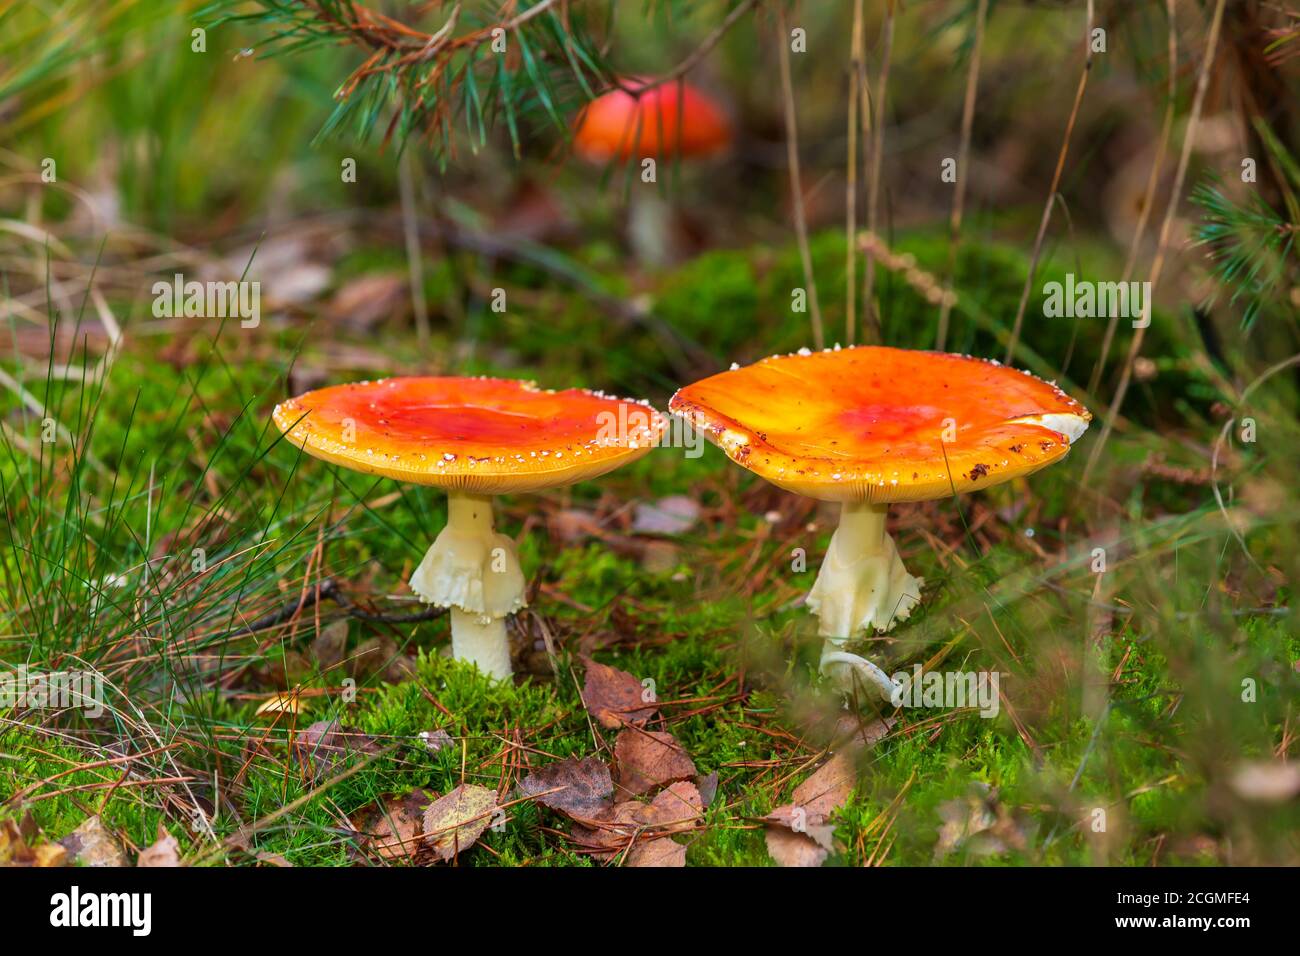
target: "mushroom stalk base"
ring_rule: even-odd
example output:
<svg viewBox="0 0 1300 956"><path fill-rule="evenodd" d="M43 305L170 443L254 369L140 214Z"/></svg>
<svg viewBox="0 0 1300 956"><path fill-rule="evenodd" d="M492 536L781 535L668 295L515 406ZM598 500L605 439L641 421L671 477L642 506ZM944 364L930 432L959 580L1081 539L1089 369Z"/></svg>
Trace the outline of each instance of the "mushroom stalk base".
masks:
<svg viewBox="0 0 1300 956"><path fill-rule="evenodd" d="M820 662L820 670L840 692L854 697L860 692L876 691L886 701L894 702L894 694L904 686L901 682L896 682L875 664L859 655L841 650L837 644L830 640L825 640Z"/></svg>
<svg viewBox="0 0 1300 956"><path fill-rule="evenodd" d="M512 674L509 646L504 618L489 618L487 623L482 623L479 616L453 607L450 611L453 656L458 660L473 662L481 672L495 678L509 678Z"/></svg>
<svg viewBox="0 0 1300 956"><path fill-rule="evenodd" d="M422 601L450 609L454 657L474 662L485 673L501 678L511 674L509 651L504 622L505 616L526 606L524 580L513 539L494 530L491 498L463 493L449 493L448 525L440 532L409 581L411 589Z"/></svg>
<svg viewBox="0 0 1300 956"><path fill-rule="evenodd" d="M856 686L876 687L887 698L893 693L893 684L881 670L862 657L842 651L842 645L863 631L885 632L906 618L920 601L922 580L908 574L886 529L887 505L844 502L841 517L806 605L819 617L819 634L825 638L821 669L839 689L849 692Z"/></svg>

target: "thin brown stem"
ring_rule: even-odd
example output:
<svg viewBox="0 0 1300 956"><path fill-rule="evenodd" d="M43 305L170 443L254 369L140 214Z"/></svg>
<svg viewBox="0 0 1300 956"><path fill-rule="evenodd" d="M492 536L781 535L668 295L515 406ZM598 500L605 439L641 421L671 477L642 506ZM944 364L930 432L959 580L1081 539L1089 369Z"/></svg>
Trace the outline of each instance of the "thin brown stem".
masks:
<svg viewBox="0 0 1300 956"><path fill-rule="evenodd" d="M1138 221L1130 245L1121 280L1121 287L1128 282L1132 274L1154 201L1159 177L1159 171L1163 164L1171 132L1176 104L1177 47L1175 12L1175 0L1166 0L1168 23L1168 42L1169 58L1167 102L1157 147L1146 186ZM1118 324L1119 311L1114 309L1109 318L1101 347L1087 386L1087 393L1095 394L1100 382Z"/></svg>
<svg viewBox="0 0 1300 956"><path fill-rule="evenodd" d="M878 234L878 202L884 143L884 112L891 61L894 26L894 6L892 1L885 7L885 17L882 29L882 58L876 93L876 104L871 116L872 128L872 143L868 187L868 232ZM882 340L882 324L874 303L875 259L869 252L866 258L863 297L864 331L872 344L879 344Z"/></svg>
<svg viewBox="0 0 1300 956"><path fill-rule="evenodd" d="M790 172L793 209L796 232L807 290L808 303L811 319L814 346L819 349L824 347L824 335L813 270L806 223L798 151L797 122L790 66L790 40L783 7L777 6L779 37L780 66L784 104L788 162Z"/></svg>
<svg viewBox="0 0 1300 956"><path fill-rule="evenodd" d="M1072 108L1070 112L1048 195L1043 210L1032 253L1029 269L1022 292L1004 360L1005 365L1011 363L1019 339L1028 302L1055 200L1068 154L1071 137L1086 88L1093 60L1091 37L1094 20L1094 0L1088 0L1084 40L1086 55L1084 67L1079 80Z"/></svg>
<svg viewBox="0 0 1300 956"><path fill-rule="evenodd" d="M968 70L962 118L954 196L950 219L948 259L943 281L946 290L951 290L954 279L958 248L960 244L965 195L968 173L970 148L988 0L979 0L974 27L973 45ZM945 296L941 304L936 340L936 349L941 351L945 347L952 305L952 296Z"/></svg>
<svg viewBox="0 0 1300 956"><path fill-rule="evenodd" d="M852 345L856 337L856 264L858 255L856 229L857 201L857 178L858 110L860 90L859 77L865 68L863 0L854 0L854 6L851 45L847 131L846 186L846 310L845 344Z"/></svg>
<svg viewBox="0 0 1300 956"><path fill-rule="evenodd" d="M430 328L423 276L422 252L419 237L411 154L410 150L403 150L398 167L399 190L411 297L416 326L418 345L421 355L427 356L430 337Z"/></svg>
<svg viewBox="0 0 1300 956"><path fill-rule="evenodd" d="M670 71L644 84L638 84L633 88L625 89L631 93L643 93L660 85L680 79L693 69L718 43L727 32L747 13L756 6L759 0L745 0L731 10L719 25L706 37L704 41Z"/></svg>
<svg viewBox="0 0 1300 956"><path fill-rule="evenodd" d="M1102 431L1091 452L1081 481L1086 486L1112 430L1131 380L1133 368L1141 349L1146 329L1151 320L1153 305L1152 301L1162 273L1172 225L1182 190L1208 86L1211 67L1215 59L1226 0L1217 0L1206 45L1206 51L1199 73L1195 92L1169 202L1165 212L1149 279L1149 292L1145 298L1145 312L1140 325L1136 328L1116 392L1108 409Z"/></svg>

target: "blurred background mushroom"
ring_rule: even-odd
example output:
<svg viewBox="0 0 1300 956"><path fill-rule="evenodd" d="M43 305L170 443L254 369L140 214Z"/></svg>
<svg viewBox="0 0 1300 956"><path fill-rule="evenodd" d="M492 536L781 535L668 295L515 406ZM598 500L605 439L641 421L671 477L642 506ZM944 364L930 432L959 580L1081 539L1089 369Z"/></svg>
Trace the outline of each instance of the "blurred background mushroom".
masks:
<svg viewBox="0 0 1300 956"><path fill-rule="evenodd" d="M721 107L705 93L682 80L654 83L636 77L623 80L620 87L596 98L583 109L576 122L573 137L574 152L592 164L633 164L628 175L658 186L661 175L670 175L676 162L719 156L729 150L732 140L731 126ZM639 260L659 268L681 257L680 228L672 205L665 200L663 188L635 188L630 191L628 215L628 240Z"/></svg>

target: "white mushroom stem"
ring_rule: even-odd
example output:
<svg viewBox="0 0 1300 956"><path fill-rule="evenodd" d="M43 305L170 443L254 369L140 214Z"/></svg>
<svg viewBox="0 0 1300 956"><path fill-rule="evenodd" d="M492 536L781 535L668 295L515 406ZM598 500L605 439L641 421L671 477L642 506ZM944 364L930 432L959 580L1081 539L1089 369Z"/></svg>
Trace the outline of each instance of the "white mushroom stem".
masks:
<svg viewBox="0 0 1300 956"><path fill-rule="evenodd" d="M458 659L475 663L481 671L494 677L509 677L512 672L504 618L526 606L523 577L513 540L494 531L491 498L463 493L449 493L448 521L410 579L410 587L424 602L450 608L453 654Z"/></svg>
<svg viewBox="0 0 1300 956"><path fill-rule="evenodd" d="M460 660L473 662L483 673L499 678L511 677L512 671L509 647L504 617L487 618L487 623L481 623L484 619L478 615L453 607L450 612L453 657Z"/></svg>
<svg viewBox="0 0 1300 956"><path fill-rule="evenodd" d="M839 689L849 692L856 686L876 687L886 699L892 694L894 683L877 667L862 657L842 651L842 645L864 631L888 632L897 622L906 619L920 601L922 580L908 574L886 529L887 505L846 501L842 506L840 522L833 536L817 578L806 604L819 619L819 633L826 639L820 668Z"/></svg>
<svg viewBox="0 0 1300 956"><path fill-rule="evenodd" d="M903 684L892 679L876 665L859 655L840 650L838 645L830 640L825 640L820 662L820 669L838 690L850 696L856 696L860 693L875 691L884 699L893 702L895 693L903 688Z"/></svg>
<svg viewBox="0 0 1300 956"><path fill-rule="evenodd" d="M647 267L661 267L673 261L674 251L672 207L659 196L657 191L633 190L628 209L628 235L629 243L639 261Z"/></svg>

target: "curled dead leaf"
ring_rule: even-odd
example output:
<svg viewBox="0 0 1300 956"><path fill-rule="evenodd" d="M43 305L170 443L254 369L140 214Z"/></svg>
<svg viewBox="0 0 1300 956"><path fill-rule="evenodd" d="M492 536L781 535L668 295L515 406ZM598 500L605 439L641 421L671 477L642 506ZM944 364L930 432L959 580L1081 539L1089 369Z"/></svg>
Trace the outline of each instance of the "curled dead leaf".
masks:
<svg viewBox="0 0 1300 956"><path fill-rule="evenodd" d="M834 847L834 826L829 822L831 815L845 804L851 795L856 782L856 775L851 749L838 752L797 787L792 794L792 803L776 808L763 819L768 824L766 838L769 854L782 866L820 866Z"/></svg>
<svg viewBox="0 0 1300 956"><path fill-rule="evenodd" d="M68 851L70 862L91 867L120 867L128 865L128 860L125 852L115 836L104 826L99 816L95 814L83 821L74 831L58 842Z"/></svg>
<svg viewBox="0 0 1300 956"><path fill-rule="evenodd" d="M43 868L62 867L69 863L68 851L63 845L45 840L33 817L28 812L19 819L6 819L0 822L0 867L24 867Z"/></svg>
<svg viewBox="0 0 1300 956"><path fill-rule="evenodd" d="M828 850L806 834L795 832L778 827L767 827L765 835L766 845L770 856L782 867L820 867L829 855Z"/></svg>
<svg viewBox="0 0 1300 956"><path fill-rule="evenodd" d="M316 722L294 736L294 753L305 769L307 779L311 782L318 782L345 762L351 756L361 753L377 753L380 748L375 740L362 732L342 726L338 719Z"/></svg>
<svg viewBox="0 0 1300 956"><path fill-rule="evenodd" d="M359 834L358 846L363 851L368 851L386 860L413 860L419 852L423 836L424 809L436 801L438 794L417 788L405 794L386 798L360 815L359 822L353 826Z"/></svg>
<svg viewBox="0 0 1300 956"><path fill-rule="evenodd" d="M153 844L141 851L137 859L137 867L181 867L179 843L160 822L158 827L157 838Z"/></svg>

